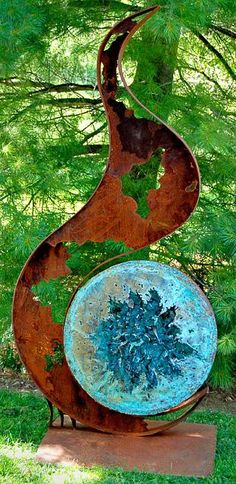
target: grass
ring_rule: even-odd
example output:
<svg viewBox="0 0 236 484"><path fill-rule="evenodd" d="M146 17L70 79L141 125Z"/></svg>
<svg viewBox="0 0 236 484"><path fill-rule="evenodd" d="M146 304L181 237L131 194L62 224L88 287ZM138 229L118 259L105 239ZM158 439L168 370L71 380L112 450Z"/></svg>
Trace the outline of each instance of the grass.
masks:
<svg viewBox="0 0 236 484"><path fill-rule="evenodd" d="M48 413L47 405L43 398L35 394L29 393L19 393L6 390L0 390L0 483L12 484L25 483L44 483L71 484L75 483L130 484L183 484L201 482L215 484L236 483L236 419L232 416L221 412L203 411L195 413L189 420L200 423L216 424L218 428L217 445L215 468L213 475L207 478L193 478L166 476L136 471L126 472L119 468L109 469L104 469L100 467L94 467L90 469L82 468L77 465L69 466L41 464L34 461L34 455L41 440L47 429Z"/></svg>

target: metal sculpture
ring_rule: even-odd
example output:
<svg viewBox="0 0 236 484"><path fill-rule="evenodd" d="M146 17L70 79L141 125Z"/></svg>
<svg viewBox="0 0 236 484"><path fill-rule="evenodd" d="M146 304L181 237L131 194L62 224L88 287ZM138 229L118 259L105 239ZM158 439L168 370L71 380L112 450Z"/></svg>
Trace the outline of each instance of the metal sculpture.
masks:
<svg viewBox="0 0 236 484"><path fill-rule="evenodd" d="M13 313L14 333L20 355L28 371L49 402L73 419L99 430L115 433L129 433L137 435L149 435L168 429L183 419L197 404L207 392L206 385L176 406L164 410L164 414L188 407L176 420L165 423L150 421L142 416L126 414L102 405L93 399L78 382L64 357L61 364L49 369L45 365L46 356L61 350L64 345L63 326L54 322L50 307L42 306L33 293L32 287L39 284L41 280L47 281L69 275L70 270L66 263L70 257L65 242L75 242L80 245L88 241L101 242L110 239L123 242L130 248L130 252L147 246L176 230L189 218L198 201L200 177L197 163L190 149L177 133L142 105L129 89L123 75L121 63L125 47L136 31L157 11L159 7L150 7L125 19L114 26L104 39L98 52L97 77L98 86L108 120L110 133L110 151L106 171L94 194L81 210L42 242L27 261L20 275L15 291ZM133 166L148 163L152 156L162 149L161 164L165 171L160 180L160 188L148 190L147 199L149 214L144 218L137 213L137 203L133 198L124 194L122 190L122 176L130 172ZM144 118L136 118L133 111L117 100L117 70L127 91L156 121L151 121ZM141 16L141 21L135 21Z"/></svg>
<svg viewBox="0 0 236 484"><path fill-rule="evenodd" d="M133 415L154 415L178 405L192 395L206 379L213 362L216 342L215 320L211 307L196 284L177 269L152 261L138 260L120 263L102 271L76 292L67 314L64 332L64 344L67 361L76 379L93 399L111 409Z"/></svg>

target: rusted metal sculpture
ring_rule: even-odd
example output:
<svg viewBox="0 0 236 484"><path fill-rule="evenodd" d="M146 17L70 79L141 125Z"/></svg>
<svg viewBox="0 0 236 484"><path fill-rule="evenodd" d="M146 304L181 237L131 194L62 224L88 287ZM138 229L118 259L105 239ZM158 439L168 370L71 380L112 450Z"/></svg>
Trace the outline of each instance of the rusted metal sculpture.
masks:
<svg viewBox="0 0 236 484"><path fill-rule="evenodd" d="M106 171L94 194L80 211L43 241L30 257L21 273L15 290L13 314L14 330L17 346L23 362L37 385L49 401L64 413L86 425L101 430L114 433L129 433L141 435L149 435L168 429L184 418L197 404L207 392L206 386L182 404L165 412L188 408L183 414L174 421L163 424L159 422L149 421L143 417L123 414L105 407L93 400L78 383L71 372L64 357L62 365L55 365L51 371L45 370L45 355L54 353L55 345L63 345L63 326L54 322L50 307L42 306L32 291L32 286L39 284L43 280L47 281L71 274L66 263L70 256L64 242L75 242L80 245L88 241L101 242L110 239L124 242L131 251L145 247L176 230L189 218L198 201L200 177L197 163L190 149L177 133L152 113L157 122L135 117L134 112L116 99L117 91L117 73L118 69L125 87L132 97L140 104L127 85L122 72L121 63L124 50L132 35L157 11L159 7L150 7L143 11L132 15L114 26L102 42L98 55L97 74L98 86L108 120L110 133L110 151ZM161 162L165 172L159 181L161 188L148 190L147 199L149 213L144 219L138 214L136 201L122 192L122 176L130 172L133 166L146 164L161 147L163 151ZM141 21L135 20L141 16Z"/></svg>

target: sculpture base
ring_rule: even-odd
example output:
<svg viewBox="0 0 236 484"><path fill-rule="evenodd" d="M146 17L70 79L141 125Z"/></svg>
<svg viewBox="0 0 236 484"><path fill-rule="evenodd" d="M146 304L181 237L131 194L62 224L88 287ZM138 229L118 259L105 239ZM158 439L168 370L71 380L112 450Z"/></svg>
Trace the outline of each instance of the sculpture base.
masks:
<svg viewBox="0 0 236 484"><path fill-rule="evenodd" d="M211 425L181 423L173 429L165 433L154 436L142 437L108 434L87 428L77 423L77 428L72 430L69 419L65 419L65 428L59 428L59 419L57 419L44 437L36 455L36 459L41 462L51 463L70 464L76 463L88 467L99 465L105 467L120 467L126 470L137 470L164 474L201 477L209 475L213 471L216 441L216 427Z"/></svg>

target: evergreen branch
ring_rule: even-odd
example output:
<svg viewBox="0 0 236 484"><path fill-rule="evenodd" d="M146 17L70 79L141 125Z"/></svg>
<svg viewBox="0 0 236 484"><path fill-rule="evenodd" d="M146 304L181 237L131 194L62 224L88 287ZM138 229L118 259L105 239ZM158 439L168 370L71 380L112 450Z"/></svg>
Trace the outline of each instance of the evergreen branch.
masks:
<svg viewBox="0 0 236 484"><path fill-rule="evenodd" d="M91 133L85 136L82 142L82 144L83 144L90 139L101 132L107 125L107 122L106 122L101 125L101 126Z"/></svg>
<svg viewBox="0 0 236 484"><path fill-rule="evenodd" d="M78 156L82 155L95 154L99 154L101 151L102 150L106 148L107 150L109 146L108 145L100 144L94 144L92 145L87 145L85 149L80 152ZM85 148L84 146L83 148Z"/></svg>
<svg viewBox="0 0 236 484"><path fill-rule="evenodd" d="M182 71L180 67L177 67L177 72L178 70L180 80L187 86L191 93L195 96L195 94L192 88L192 87L187 81L182 74Z"/></svg>
<svg viewBox="0 0 236 484"><path fill-rule="evenodd" d="M118 12L122 11L133 12L139 11L142 7L142 4L141 6L137 5L132 5L125 3L120 0L103 0L102 2L97 0L98 1L93 1L93 8L99 7L97 8L99 8L103 7L104 11L107 7L110 10L118 11ZM88 10L88 4L87 0L80 0L79 4L80 8ZM78 8L78 2L74 0L70 0L68 6L73 8L74 7Z"/></svg>
<svg viewBox="0 0 236 484"><path fill-rule="evenodd" d="M0 199L0 201L2 201L8 198L10 194L9 193L5 193Z"/></svg>
<svg viewBox="0 0 236 484"><path fill-rule="evenodd" d="M28 95L37 95L52 92L67 92L86 91L91 90L89 91L94 91L98 89L96 85L90 84L86 84L70 83L70 82L59 84L54 84L41 81L33 81L29 79L19 78L13 77L11 78L0 78L0 83L13 88L25 88L29 87L42 88L37 90L29 92ZM12 93L3 93L10 95Z"/></svg>
<svg viewBox="0 0 236 484"><path fill-rule="evenodd" d="M229 98L235 99L234 96L229 95L229 93L222 88L222 87L217 80L214 79L207 75L204 71L197 69L194 67L187 64L185 64L181 66L181 69L184 69L193 71L198 73L202 75L210 82L214 83L224 96L231 97Z"/></svg>
<svg viewBox="0 0 236 484"><path fill-rule="evenodd" d="M166 251L169 255L170 257L179 262L186 273L195 280L199 284L201 288L204 288L209 290L210 286L204 281L197 276L193 266L196 265L202 266L202 263L198 263L194 260L191 261L189 258L187 258L181 253L180 257L169 250L165 247Z"/></svg>
<svg viewBox="0 0 236 484"><path fill-rule="evenodd" d="M24 213L34 200L36 195L36 194L40 192L40 188L38 191L33 194L32 195L27 203L22 210L22 213Z"/></svg>
<svg viewBox="0 0 236 484"><path fill-rule="evenodd" d="M214 83L222 93L222 94L227 95L229 94L220 86L220 84L214 79L213 79L209 76L203 71L197 71L200 73L210 82Z"/></svg>
<svg viewBox="0 0 236 484"><path fill-rule="evenodd" d="M79 115L75 112L69 114L62 112L61 111L60 115L44 119L45 120L41 120L38 122L42 125L46 123L51 123L59 119L61 120L62 119L67 122L68 122L68 119L66 118L73 118L78 116ZM80 115L84 115L88 113L90 113L91 114L94 109L97 109L99 112L99 109L95 106L94 108L86 109L85 111L81 112L80 111Z"/></svg>
<svg viewBox="0 0 236 484"><path fill-rule="evenodd" d="M90 90L94 91L98 89L96 85L88 84L67 83L66 83L63 84L55 85L52 84L49 86L39 90L30 92L29 95L38 95L51 92L68 92L85 91Z"/></svg>
<svg viewBox="0 0 236 484"><path fill-rule="evenodd" d="M50 99L39 103L39 105L54 105L58 106L65 105L72 105L70 104L81 106L86 106L101 104L101 100L99 99L84 98L80 97L82 98L68 98L54 99Z"/></svg>
<svg viewBox="0 0 236 484"><path fill-rule="evenodd" d="M19 111L11 117L10 122L14 121L15 120L19 117L26 113L28 111L34 108L36 108L40 106L50 105L57 106L66 106L64 107L71 106L81 107L88 106L94 106L98 104L102 104L100 99L78 98L63 98L61 99L51 99L43 101L41 101L37 103L33 103L24 108L20 111Z"/></svg>
<svg viewBox="0 0 236 484"><path fill-rule="evenodd" d="M225 68L230 76L235 80L236 80L236 75L235 73L226 60L220 52L200 33L194 29L193 28L193 32L197 37L197 38L203 42L204 44L211 52L215 54L215 55Z"/></svg>
<svg viewBox="0 0 236 484"><path fill-rule="evenodd" d="M21 78L17 77L12 77L8 78L0 78L0 84L2 84L13 87L17 87L19 86L21 88L32 86L33 87L49 87L49 88L54 85L53 84L41 81L34 81L30 79Z"/></svg>
<svg viewBox="0 0 236 484"><path fill-rule="evenodd" d="M232 38L236 39L236 33L224 27L213 24L209 24L211 25L209 27L213 30L221 33Z"/></svg>

